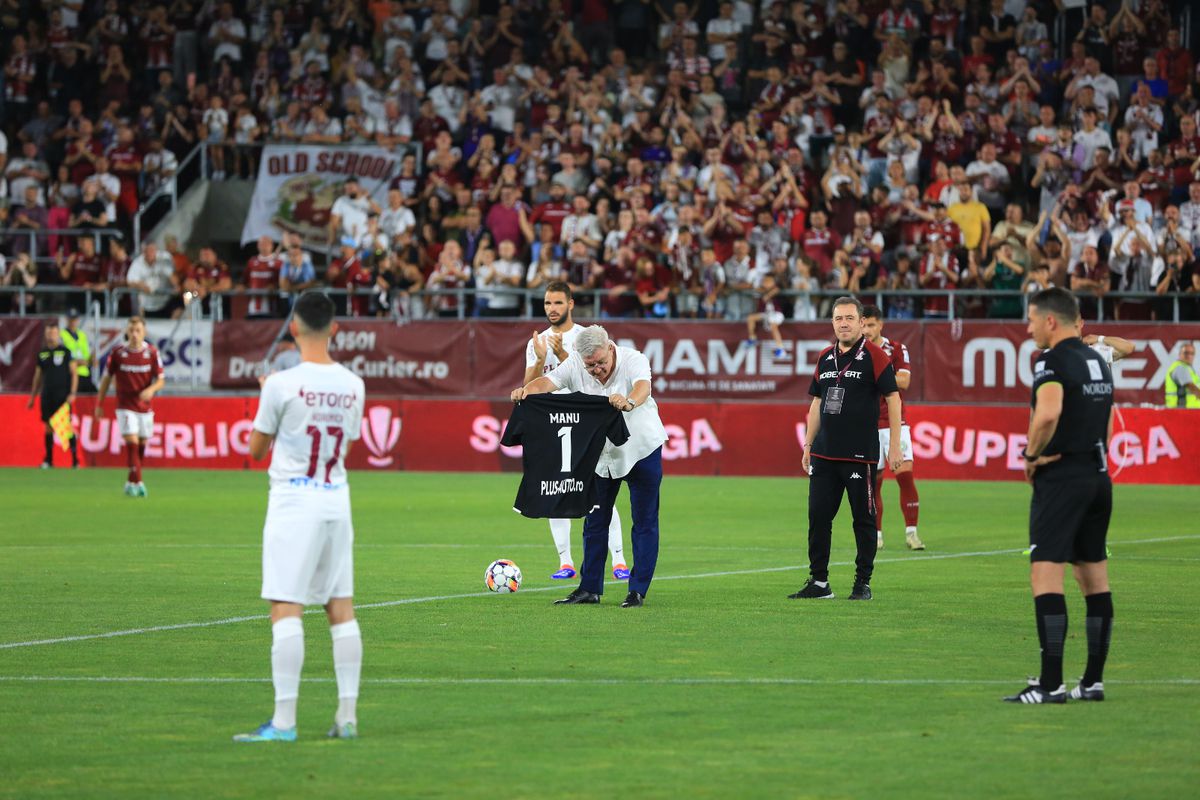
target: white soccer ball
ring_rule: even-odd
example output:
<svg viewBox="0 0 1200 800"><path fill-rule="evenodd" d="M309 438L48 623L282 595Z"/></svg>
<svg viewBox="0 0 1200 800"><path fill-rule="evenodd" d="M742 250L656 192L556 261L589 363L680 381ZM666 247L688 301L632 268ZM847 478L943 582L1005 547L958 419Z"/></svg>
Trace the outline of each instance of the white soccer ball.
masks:
<svg viewBox="0 0 1200 800"><path fill-rule="evenodd" d="M498 593L515 593L519 589L522 579L521 569L512 561L505 559L500 559L489 565L485 572L485 585L491 591Z"/></svg>

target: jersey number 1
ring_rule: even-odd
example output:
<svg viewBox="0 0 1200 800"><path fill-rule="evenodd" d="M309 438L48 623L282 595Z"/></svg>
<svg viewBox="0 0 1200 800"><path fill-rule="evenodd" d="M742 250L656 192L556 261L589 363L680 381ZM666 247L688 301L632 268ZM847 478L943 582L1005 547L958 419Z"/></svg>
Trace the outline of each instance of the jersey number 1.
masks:
<svg viewBox="0 0 1200 800"><path fill-rule="evenodd" d="M566 473L571 472L572 453L571 426L565 426L558 429L557 434L561 441L561 472Z"/></svg>
<svg viewBox="0 0 1200 800"><path fill-rule="evenodd" d="M322 431L321 426L309 425L306 430L312 440L307 475L308 479L315 479L318 467L318 463L321 449ZM329 426L326 430L327 434L334 439L333 453L325 463L325 475L324 480L326 484L330 483L332 470L340 458L344 434L343 429L335 426Z"/></svg>

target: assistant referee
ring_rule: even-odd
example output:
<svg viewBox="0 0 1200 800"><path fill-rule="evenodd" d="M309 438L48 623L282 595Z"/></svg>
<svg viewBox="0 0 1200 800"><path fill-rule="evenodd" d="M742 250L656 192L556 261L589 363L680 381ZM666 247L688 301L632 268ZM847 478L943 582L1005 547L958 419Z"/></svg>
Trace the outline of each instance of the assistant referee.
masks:
<svg viewBox="0 0 1200 800"><path fill-rule="evenodd" d="M1046 351L1035 364L1031 418L1025 454L1025 472L1033 487L1029 525L1032 589L1041 654L1041 676L1005 701L1029 704L1063 703L1067 700L1104 700L1102 674L1110 642L1113 608L1106 563L1106 536L1112 508L1112 485L1107 469L1106 445L1112 430L1113 380L1106 359L1083 342L1078 333L1079 306L1075 297L1061 287L1038 291L1029 300L1029 331L1036 345ZM1068 695L1063 682L1063 649L1068 620L1063 583L1066 562L1070 562L1086 603L1087 667L1079 684Z"/></svg>
<svg viewBox="0 0 1200 800"><path fill-rule="evenodd" d="M890 358L864 335L863 306L855 297L839 297L834 303L832 321L837 342L820 353L809 392L814 398L809 409L802 465L809 474L809 544L810 578L802 589L788 597L792 599L831 599L835 596L829 585L828 574L833 521L845 492L850 502L857 549L855 580L849 600L871 600L870 582L877 548L875 482L879 459L878 421L880 397L886 398L890 433L887 461L895 472L901 466L901 401Z"/></svg>
<svg viewBox="0 0 1200 800"><path fill-rule="evenodd" d="M53 467L54 433L50 424L51 417L65 404L73 407L78 389L77 365L67 347L62 343L59 326L56 322L50 322L45 325L43 346L38 352L36 365L28 408L32 409L35 401L40 398L40 410L44 428L43 434L45 453L41 468L46 469ZM77 437L72 436L69 443L73 467L78 467Z"/></svg>

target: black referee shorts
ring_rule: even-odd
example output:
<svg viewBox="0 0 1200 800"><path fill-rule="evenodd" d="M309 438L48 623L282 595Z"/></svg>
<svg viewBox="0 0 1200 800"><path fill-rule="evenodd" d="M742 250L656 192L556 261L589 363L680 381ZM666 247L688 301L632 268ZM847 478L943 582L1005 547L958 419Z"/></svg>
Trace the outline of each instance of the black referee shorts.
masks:
<svg viewBox="0 0 1200 800"><path fill-rule="evenodd" d="M48 423L50 419L67 400L67 394L48 396L43 394L40 398L40 404L41 418L44 423Z"/></svg>
<svg viewBox="0 0 1200 800"><path fill-rule="evenodd" d="M1101 562L1106 560L1106 539L1112 508L1112 483L1109 475L1089 465L1060 464L1042 467L1035 473L1030 511L1030 533L1031 561L1044 561L1058 563Z"/></svg>

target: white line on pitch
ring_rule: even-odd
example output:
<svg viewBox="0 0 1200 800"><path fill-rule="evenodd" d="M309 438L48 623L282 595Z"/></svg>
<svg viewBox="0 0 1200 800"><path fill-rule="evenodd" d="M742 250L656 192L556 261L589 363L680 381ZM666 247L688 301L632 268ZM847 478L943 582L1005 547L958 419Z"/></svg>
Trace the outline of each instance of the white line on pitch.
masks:
<svg viewBox="0 0 1200 800"><path fill-rule="evenodd" d="M215 620L190 622L19 642L0 643L0 650L120 637L158 632L209 627L269 619L268 615L260 614L224 618ZM805 569L804 564L655 577L655 581L689 580L708 578L793 571ZM917 562L1017 554L1021 549L1012 548L998 550L875 559L877 564ZM480 597L499 597L491 591L408 598L355 605L357 609L385 608L413 604ZM1110 543L1116 546L1156 543L1200 539L1200 535L1181 535ZM564 588L557 585L524 589L525 593L560 591ZM831 567L852 566L854 561L832 562ZM307 609L304 614L320 614L323 609ZM623 582L609 581L606 585L619 585Z"/></svg>
<svg viewBox="0 0 1200 800"><path fill-rule="evenodd" d="M547 677L511 678L472 677L456 678L401 677L397 678L363 678L360 683L380 686L477 685L657 685L665 686L790 685L907 686L936 685L1010 685L1012 680L951 678L946 679L924 678L881 679L871 678L775 678L771 677L655 678L567 678ZM18 675L0 677L0 683L38 683L42 682L136 684L268 684L273 681L267 677L182 677L116 676L58 676ZM1169 678L1163 679L1106 680L1106 684L1150 686L1200 686L1200 678ZM330 684L335 682L335 678L313 677L303 679L303 683Z"/></svg>

